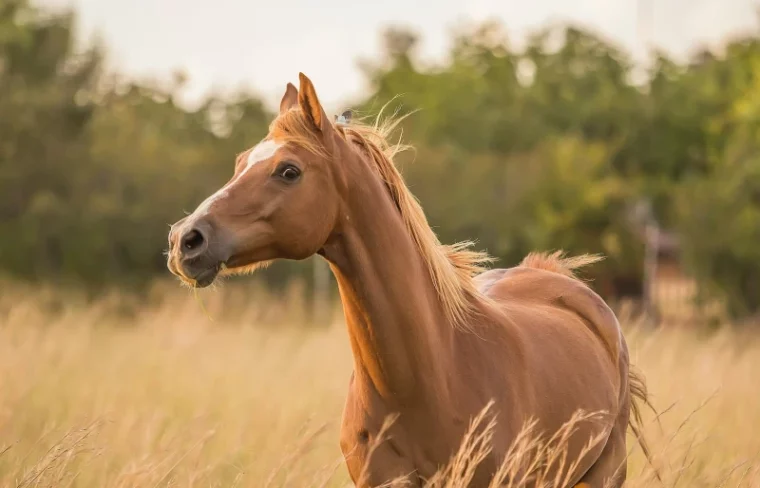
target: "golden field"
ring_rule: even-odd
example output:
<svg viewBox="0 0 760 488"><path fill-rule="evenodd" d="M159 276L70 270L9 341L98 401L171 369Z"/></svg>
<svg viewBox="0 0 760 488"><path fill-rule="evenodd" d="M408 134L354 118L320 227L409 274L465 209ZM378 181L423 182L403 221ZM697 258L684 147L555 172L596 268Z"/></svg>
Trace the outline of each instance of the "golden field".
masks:
<svg viewBox="0 0 760 488"><path fill-rule="evenodd" d="M255 287L229 287L194 294L173 284L156 286L142 299L114 293L95 301L56 290L25 287L4 282L0 296L0 487L350 487L338 445L340 416L352 362L338 305L333 308L329 326L316 326L310 321L298 289L275 296ZM638 325L635 320L623 318L635 367L645 373L655 407L660 411L659 424L651 412L645 412L646 432L664 481L658 483L631 436L630 486L736 487L760 485L760 335L726 326L704 331L665 327L654 331ZM463 472L435 484L455 488L467 474ZM468 452L454 464L460 467L478 453Z"/></svg>

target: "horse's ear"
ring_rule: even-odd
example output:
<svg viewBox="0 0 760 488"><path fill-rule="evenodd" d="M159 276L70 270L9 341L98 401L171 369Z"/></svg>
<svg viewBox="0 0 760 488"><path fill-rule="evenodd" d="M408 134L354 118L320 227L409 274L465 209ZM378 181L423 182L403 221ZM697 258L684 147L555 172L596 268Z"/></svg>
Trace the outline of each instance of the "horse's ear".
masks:
<svg viewBox="0 0 760 488"><path fill-rule="evenodd" d="M287 111L298 103L298 91L292 83L288 83L284 94L280 104L280 113Z"/></svg>
<svg viewBox="0 0 760 488"><path fill-rule="evenodd" d="M299 75L300 87L298 91L298 102L301 109L310 121L314 128L323 132L327 129L330 124L324 111L319 101L314 87L310 79L300 72Z"/></svg>

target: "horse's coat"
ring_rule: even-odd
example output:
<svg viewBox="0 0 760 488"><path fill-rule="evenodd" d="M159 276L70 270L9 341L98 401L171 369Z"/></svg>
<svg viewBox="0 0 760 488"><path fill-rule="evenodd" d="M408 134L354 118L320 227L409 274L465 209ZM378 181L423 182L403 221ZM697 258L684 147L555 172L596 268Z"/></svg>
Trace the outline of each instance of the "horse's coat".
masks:
<svg viewBox="0 0 760 488"><path fill-rule="evenodd" d="M461 245L441 246L391 160L396 149L387 144L382 130L353 123L334 125L324 113L311 82L302 74L300 90L289 84L267 138L272 149L255 161L271 160L271 164L239 164L223 198L204 205L171 228L168 268L192 286L208 286L219 272L235 274L276 258L302 259L318 253L328 260L338 283L354 360L339 440L351 476L359 486L376 486L403 475L415 487L419 486L452 458L471 419L493 399L497 422L492 451L477 470L471 486L486 486L525 422L534 417L543 433L551 435L578 410L607 413L602 422L579 424L567 447L570 461L579 459L575 470L567 475L570 487L580 482L592 487L620 486L625 478L626 434L632 408L637 413L634 395L646 400L638 379L629 372L628 350L616 317L603 300L573 274L573 269L596 261L591 257L562 258L560 254L530 254L517 268L482 271L488 258ZM396 416L385 441L374 445L387 416ZM586 442L595 435L604 440L580 457Z"/></svg>

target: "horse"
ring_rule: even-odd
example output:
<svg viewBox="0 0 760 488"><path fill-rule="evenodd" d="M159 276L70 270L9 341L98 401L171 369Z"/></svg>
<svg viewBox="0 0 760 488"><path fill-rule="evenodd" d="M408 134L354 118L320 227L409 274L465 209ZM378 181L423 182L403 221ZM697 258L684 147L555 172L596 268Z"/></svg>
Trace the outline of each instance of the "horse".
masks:
<svg viewBox="0 0 760 488"><path fill-rule="evenodd" d="M423 209L409 190L392 159L403 146L389 143L387 137L399 119L383 125L328 117L309 78L299 72L299 88L288 83L277 114L262 142L238 155L231 179L170 229L167 267L189 287L208 287L219 276L246 273L278 259L302 260L317 254L326 260L336 279L354 360L338 439L350 477L357 486L376 486L403 478L411 486L421 486L452 459L472 418L491 403L497 423L492 434L492 448L478 466L469 486L487 486L524 424L532 418L541 432L556 432L578 411L605 412L603 420L577 426L566 447L572 470L565 475L567 486L620 487L626 478L626 428L635 428L641 402L648 402L642 381L630 367L627 344L613 310L573 270L595 262L596 256L565 257L564 253L530 253L519 265L508 269L488 269L489 255L473 250L471 242L443 245L427 222ZM587 441L595 437L602 440L591 446ZM391 415L395 422L383 423Z"/></svg>

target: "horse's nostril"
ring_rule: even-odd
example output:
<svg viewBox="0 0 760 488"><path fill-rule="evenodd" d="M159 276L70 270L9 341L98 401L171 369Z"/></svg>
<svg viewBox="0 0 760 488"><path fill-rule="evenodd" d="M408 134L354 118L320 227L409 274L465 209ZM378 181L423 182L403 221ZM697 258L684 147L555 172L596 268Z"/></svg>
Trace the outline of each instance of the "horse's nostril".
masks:
<svg viewBox="0 0 760 488"><path fill-rule="evenodd" d="M198 249L202 247L205 241L205 239L202 233L195 229L192 229L184 235L181 241L181 245L183 252L191 252Z"/></svg>

